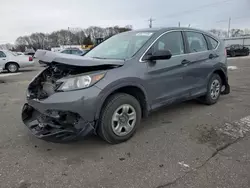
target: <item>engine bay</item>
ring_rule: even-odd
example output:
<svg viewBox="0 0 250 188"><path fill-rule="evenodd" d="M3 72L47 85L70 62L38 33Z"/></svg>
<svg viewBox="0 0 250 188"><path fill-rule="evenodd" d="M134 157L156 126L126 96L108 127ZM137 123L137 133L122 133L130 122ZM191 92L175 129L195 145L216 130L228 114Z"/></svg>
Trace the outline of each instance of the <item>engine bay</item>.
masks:
<svg viewBox="0 0 250 188"><path fill-rule="evenodd" d="M90 73L96 71L106 70L111 69L116 67L118 66L110 65L90 66L86 67L82 66L75 66L57 63L52 63L36 77L34 79L30 84L28 87L28 98L31 99L36 99L41 100L45 99L56 92L57 92L57 89L61 86L62 82L58 82L59 79L64 78L69 76L81 74L89 72Z"/></svg>

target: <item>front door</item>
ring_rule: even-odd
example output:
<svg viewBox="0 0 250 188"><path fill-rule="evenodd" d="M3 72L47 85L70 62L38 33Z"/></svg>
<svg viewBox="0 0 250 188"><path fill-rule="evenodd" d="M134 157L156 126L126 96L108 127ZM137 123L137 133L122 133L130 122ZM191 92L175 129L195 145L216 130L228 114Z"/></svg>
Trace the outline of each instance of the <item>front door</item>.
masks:
<svg viewBox="0 0 250 188"><path fill-rule="evenodd" d="M152 104L152 109L159 107L166 104L171 103L180 98L186 96L184 95L189 95L185 90L183 79L183 71L184 73L186 68L185 63L186 57L184 45L182 32L178 31L171 31L161 36L153 45L146 54L146 56L149 55L158 50L171 50L172 56L170 59L166 60L147 61L147 79L148 85L150 89L149 94Z"/></svg>

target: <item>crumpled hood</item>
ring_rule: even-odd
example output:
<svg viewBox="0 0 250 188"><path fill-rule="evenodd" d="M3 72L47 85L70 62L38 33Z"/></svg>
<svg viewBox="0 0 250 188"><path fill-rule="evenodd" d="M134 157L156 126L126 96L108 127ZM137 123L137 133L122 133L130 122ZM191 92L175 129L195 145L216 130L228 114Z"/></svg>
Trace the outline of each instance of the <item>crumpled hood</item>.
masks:
<svg viewBox="0 0 250 188"><path fill-rule="evenodd" d="M44 50L37 50L34 56L37 59L47 64L54 62L57 63L75 66L95 66L110 65L114 65L121 66L124 64L124 60L117 60L107 59L109 60L103 59L99 59L87 58L83 56L79 56L66 54L55 52Z"/></svg>

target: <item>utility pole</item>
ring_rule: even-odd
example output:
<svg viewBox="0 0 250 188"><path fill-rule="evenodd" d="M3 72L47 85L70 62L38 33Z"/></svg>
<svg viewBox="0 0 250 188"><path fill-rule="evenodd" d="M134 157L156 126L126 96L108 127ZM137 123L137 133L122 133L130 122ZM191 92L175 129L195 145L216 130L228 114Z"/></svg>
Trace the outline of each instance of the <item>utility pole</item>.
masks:
<svg viewBox="0 0 250 188"><path fill-rule="evenodd" d="M152 24L154 20L155 22L155 20L151 18L147 21L149 21L149 28L152 28Z"/></svg>
<svg viewBox="0 0 250 188"><path fill-rule="evenodd" d="M178 26L180 27L180 22L178 22Z"/></svg>
<svg viewBox="0 0 250 188"><path fill-rule="evenodd" d="M231 23L231 17L229 18L228 27L228 39L230 37L230 33Z"/></svg>

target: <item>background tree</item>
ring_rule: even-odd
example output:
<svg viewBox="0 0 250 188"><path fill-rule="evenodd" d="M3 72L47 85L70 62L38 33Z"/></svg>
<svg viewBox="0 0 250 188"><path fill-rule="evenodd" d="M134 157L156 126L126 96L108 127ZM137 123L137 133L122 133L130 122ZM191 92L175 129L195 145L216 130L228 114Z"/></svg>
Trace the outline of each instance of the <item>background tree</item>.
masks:
<svg viewBox="0 0 250 188"><path fill-rule="evenodd" d="M25 49L30 48L35 49L33 50L42 49L50 49L54 47L58 47L61 45L92 45L96 38L103 38L105 39L119 33L132 30L132 25L127 25L129 26L121 27L117 26L104 28L95 26L91 26L91 27L85 29L77 28L61 29L63 30L55 31L53 32L48 34L39 32L35 33L30 34L32 35L26 36L21 36L17 38L15 42L16 48L16 50L21 51L25 51Z"/></svg>
<svg viewBox="0 0 250 188"><path fill-rule="evenodd" d="M86 45L93 45L93 43L91 39L91 36L89 34L88 36L84 38L83 44Z"/></svg>

